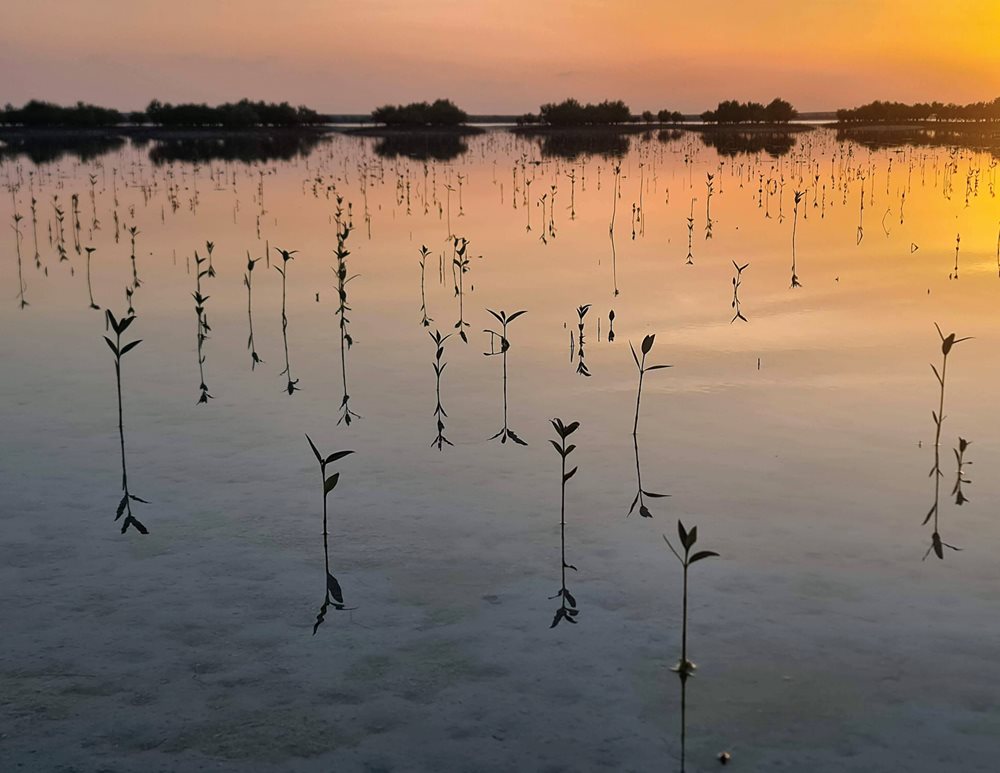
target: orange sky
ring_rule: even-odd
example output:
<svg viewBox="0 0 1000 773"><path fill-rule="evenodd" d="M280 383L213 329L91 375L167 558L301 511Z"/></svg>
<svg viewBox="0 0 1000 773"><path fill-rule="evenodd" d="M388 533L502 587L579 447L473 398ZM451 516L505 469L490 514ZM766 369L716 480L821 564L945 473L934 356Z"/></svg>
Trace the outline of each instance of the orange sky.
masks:
<svg viewBox="0 0 1000 773"><path fill-rule="evenodd" d="M151 98L213 102L246 97L300 102L328 112L366 112L377 104L449 96L471 112L523 112L572 94L584 100L623 97L635 111L665 107L697 112L725 98L766 100L781 94L803 110L833 109L879 98L968 102L1000 96L1000 0L719 0L673 3L658 0L207 0L1 0L0 11L0 101L19 103L33 96L63 102L82 99L126 109L141 107Z"/></svg>

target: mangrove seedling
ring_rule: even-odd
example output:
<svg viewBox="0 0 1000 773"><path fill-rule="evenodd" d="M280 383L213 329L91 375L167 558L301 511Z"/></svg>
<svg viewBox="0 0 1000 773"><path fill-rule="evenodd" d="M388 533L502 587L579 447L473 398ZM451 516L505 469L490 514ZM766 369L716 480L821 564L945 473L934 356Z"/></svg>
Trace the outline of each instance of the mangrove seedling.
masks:
<svg viewBox="0 0 1000 773"><path fill-rule="evenodd" d="M741 266L732 260L736 273L732 280L733 288L733 298L731 303L731 307L735 312L730 324L739 319L745 322L747 321L746 317L742 314L740 306L739 290L742 282L742 272L750 265L748 263Z"/></svg>
<svg viewBox="0 0 1000 773"><path fill-rule="evenodd" d="M252 312L252 279L254 266L261 258L252 259L248 250L247 255L247 268L244 277L244 283L248 292L248 322L249 326L248 349L251 355L251 370L255 369L256 364L263 363L255 348Z"/></svg>
<svg viewBox="0 0 1000 773"><path fill-rule="evenodd" d="M130 236L131 249L131 253L130 257L133 275L133 287L138 289L141 285L137 272L136 256L135 249L136 236L141 232L133 225L128 228L128 232Z"/></svg>
<svg viewBox="0 0 1000 773"><path fill-rule="evenodd" d="M459 336L467 344L468 339L464 328L470 326L464 319L464 275L470 270L470 263L467 253L469 241L463 237L453 237L453 253L452 270L454 286L454 292L459 301L459 318L454 326L459 332Z"/></svg>
<svg viewBox="0 0 1000 773"><path fill-rule="evenodd" d="M338 302L337 314L339 323L342 379L343 394L340 408L341 414L338 424L342 422L349 426L353 418L361 417L350 409L346 370L346 351L352 347L353 339L348 331L349 320L345 314L351 309L347 302L347 285L357 275L348 277L347 258L350 254L346 247L346 242L353 227L349 221L343 221L342 197L338 194L336 199L335 224L337 231L337 246L335 252L337 264L334 270L337 280Z"/></svg>
<svg viewBox="0 0 1000 773"><path fill-rule="evenodd" d="M422 318L421 325L428 328L433 319L428 317L427 313L425 289L425 262L430 253L426 246L422 245L420 249L421 302L421 310Z"/></svg>
<svg viewBox="0 0 1000 773"><path fill-rule="evenodd" d="M282 276L282 304L281 309L282 331L286 368L278 375L285 375L287 379L286 391L290 396L299 389L297 379L293 379L290 370L290 365L287 334L288 323L286 302L287 296L287 266L298 250L287 251L276 247L275 249L282 257L282 266L275 266L275 270Z"/></svg>
<svg viewBox="0 0 1000 773"><path fill-rule="evenodd" d="M957 467L956 481L951 494L955 497L955 504L959 506L970 500L964 495L962 486L965 484L971 484L971 480L965 477L965 467L973 462L966 462L964 458L965 451L971 443L963 438L959 437L959 444L957 448L953 449L956 459Z"/></svg>
<svg viewBox="0 0 1000 773"><path fill-rule="evenodd" d="M324 599L317 616L313 629L313 636L323 622L330 606L339 611L346 609L341 586L330 570L328 528L328 517L327 498L330 492L338 485L340 473L336 472L328 476L327 469L329 465L353 453L352 450L340 451L324 456L320 453L310 437L306 434L307 440L319 464L323 489L323 539L325 563L325 586Z"/></svg>
<svg viewBox="0 0 1000 773"><path fill-rule="evenodd" d="M669 368L673 365L656 365L646 366L645 361L648 354L652 348L655 338L655 334L650 334L645 336L641 344L641 350L642 356L640 360L630 340L630 349L639 373L639 377L634 424L633 431L633 437L637 434L640 406L642 385L645 372L650 371Z"/></svg>
<svg viewBox="0 0 1000 773"><path fill-rule="evenodd" d="M671 669L679 676L681 687L681 771L685 771L686 739L686 686L688 678L694 675L697 666L689 659L687 651L688 617L688 577L690 565L706 558L719 556L718 552L706 550L690 553L697 540L697 526L692 527L690 531L686 530L682 522L678 520L678 533L684 557L676 550L664 534L663 538L670 550L683 566L683 598L681 655L677 665Z"/></svg>
<svg viewBox="0 0 1000 773"><path fill-rule="evenodd" d="M687 655L688 601L688 570L692 564L703 559L720 555L713 550L700 550L692 555L691 550L698 539L698 526L692 526L690 531L685 530L683 522L677 521L677 533L684 551L684 558L679 554L664 534L663 539L667 546L684 568L684 606L681 625L681 658L671 670L676 673L681 682L681 773L685 770L684 764L687 752L687 681L698 668Z"/></svg>
<svg viewBox="0 0 1000 773"><path fill-rule="evenodd" d="M934 501L923 521L922 526L933 520L933 528L931 545L923 556L925 560L932 551L940 560L944 558L944 547L957 551L961 549L942 540L939 531L939 522L940 482L943 475L940 456L940 444L944 418L945 387L946 383L948 356L955 344L970 339L971 337L956 338L955 332L945 336L935 322L935 327L941 340L942 364L940 372L932 363L931 367L939 384L939 405L937 411L932 411L932 417L935 427L934 462L929 474L934 480Z"/></svg>
<svg viewBox="0 0 1000 773"><path fill-rule="evenodd" d="M577 358L578 362L576 372L580 375L587 377L592 376L585 362L584 333L585 325L584 321L591 304L581 305L577 310L578 318L578 343Z"/></svg>
<svg viewBox="0 0 1000 773"><path fill-rule="evenodd" d="M125 516L121 529L123 535L131 525L141 534L148 534L148 529L132 513L132 502L149 503L130 492L128 482L123 423L123 408L121 366L122 357L141 343L141 339L122 344L121 336L135 319L133 315L117 320L110 310L106 310L106 324L115 332L115 341L105 335L105 340L115 357L116 386L117 390L118 423L121 454L123 496L117 507L115 521Z"/></svg>
<svg viewBox="0 0 1000 773"><path fill-rule="evenodd" d="M794 195L793 217L792 238L792 254L791 277L791 288L797 288L802 286L797 275L796 252L797 218L798 220L798 206L801 200L804 195L804 191L796 191Z"/></svg>
<svg viewBox="0 0 1000 773"><path fill-rule="evenodd" d="M443 372L447 364L442 361L444 353L444 343L451 334L442 336L440 331L436 330L429 335L435 344L435 357L433 365L436 381L435 389L436 393L436 406L434 412L437 434L431 445L437 447L439 451L443 449L443 444L453 445L443 434L445 427L442 419L448 416L442 405L441 396L441 381Z"/></svg>
<svg viewBox="0 0 1000 773"><path fill-rule="evenodd" d="M500 332L485 328L483 332L490 333L491 352L484 352L484 356L501 356L502 364L503 418L503 425L500 431L489 438L490 440L500 438L502 444L506 443L508 438L518 445L528 445L515 432L509 429L508 422L507 367L507 354L511 344L507 335L507 326L518 317L524 314L525 310L515 312L508 316L504 310L498 312L488 309L486 310L502 324ZM496 350L496 340L499 340L500 350Z"/></svg>
<svg viewBox="0 0 1000 773"><path fill-rule="evenodd" d="M559 598L561 603L549 628L554 628L563 620L576 625L579 612L575 598L567 588L566 579L566 569L577 571L577 567L566 562L566 520L565 516L566 484L577 472L577 466L567 472L566 460L576 447L573 443L567 446L566 439L580 427L579 422L574 421L567 425L559 418L550 420L559 438L558 441L549 439L561 459L560 541L561 545L561 589L549 599Z"/></svg>
<svg viewBox="0 0 1000 773"><path fill-rule="evenodd" d="M692 527L689 532L678 519L678 533L680 544L683 549L683 557L673 546L665 534L663 538L671 551L681 564L683 569L682 644L680 660L673 669L680 677L682 681L693 675L697 667L688 657L687 648L688 618L688 575L690 565L706 558L720 556L718 552L707 550L698 551L692 554L691 550L697 542L697 526Z"/></svg>
<svg viewBox="0 0 1000 773"><path fill-rule="evenodd" d="M19 297L19 305L21 309L26 308L28 304L24 297L26 286L23 277L21 252L20 248L21 242L21 238L20 223L23 218L23 216L15 212L13 216L13 229L15 233L16 251L16 255L18 271Z"/></svg>
<svg viewBox="0 0 1000 773"><path fill-rule="evenodd" d="M213 397L209 392L206 384L204 372L205 357L204 352L204 344L211 329L208 323L205 305L209 297L202 294L201 287L201 279L207 275L207 269L203 270L202 265L206 261L195 251L196 277L196 290L193 295L197 319L197 353L199 365L200 393L198 404L205 404Z"/></svg>

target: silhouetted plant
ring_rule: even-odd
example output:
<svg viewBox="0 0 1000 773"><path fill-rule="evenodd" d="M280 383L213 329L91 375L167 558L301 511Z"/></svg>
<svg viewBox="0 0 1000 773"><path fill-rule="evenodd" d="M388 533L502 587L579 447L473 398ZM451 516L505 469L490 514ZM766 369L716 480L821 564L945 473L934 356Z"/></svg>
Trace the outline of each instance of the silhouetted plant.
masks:
<svg viewBox="0 0 1000 773"><path fill-rule="evenodd" d="M670 365L658 365L646 366L645 360L653 345L655 338L655 334L649 334L644 337L641 346L642 356L640 360L630 340L629 344L634 360L639 372L639 380L638 384L633 436L637 434L642 387L644 374L648 371L663 369L673 367Z"/></svg>
<svg viewBox="0 0 1000 773"><path fill-rule="evenodd" d="M590 378L591 374L585 363L585 337L584 333L585 327L584 319L592 304L581 305L577 310L578 316L578 340L577 361L578 361L576 373Z"/></svg>
<svg viewBox="0 0 1000 773"><path fill-rule="evenodd" d="M960 234L956 235L954 267L948 278L957 280L959 277L959 264L960 242Z"/></svg>
<svg viewBox="0 0 1000 773"><path fill-rule="evenodd" d="M793 217L792 240L792 255L791 278L791 287L796 288L801 287L797 274L796 261L796 237L797 231L798 207L801 200L804 195L804 191L796 191L794 195Z"/></svg>
<svg viewBox="0 0 1000 773"><path fill-rule="evenodd" d="M72 230L74 242L74 249L78 255L82 254L81 233L79 202L79 195L74 192L71 196Z"/></svg>
<svg viewBox="0 0 1000 773"><path fill-rule="evenodd" d="M204 352L204 344L211 329L208 323L206 309L206 303L210 296L202 295L201 280L208 275L207 269L202 270L202 265L207 261L195 251L196 275L196 290L193 295L198 324L197 325L197 352L199 364L200 392L198 404L206 404L213 396L209 393L204 374L205 357Z"/></svg>
<svg viewBox="0 0 1000 773"><path fill-rule="evenodd" d="M20 249L21 239L20 223L23 218L23 216L15 212L13 216L13 229L15 233L16 251L16 255L18 271L19 299L19 305L21 309L26 308L28 304L25 298L25 294L26 286L23 278L21 253Z"/></svg>
<svg viewBox="0 0 1000 773"><path fill-rule="evenodd" d="M488 329L483 330L490 334L491 351L483 354L487 356L500 355L502 360L503 408L503 428L488 439L500 438L502 444L506 442L508 438L518 445L527 445L508 425L507 370L507 353L510 347L510 343L507 334L507 325L527 311L523 310L515 312L508 316L505 311L496 312L487 308L487 311L501 323L501 332ZM495 342L498 338L500 343L500 352L496 351Z"/></svg>
<svg viewBox="0 0 1000 773"><path fill-rule="evenodd" d="M91 230L92 232L100 229L100 225L96 211L96 185L98 178L95 174L89 174L90 190L89 192L92 209Z"/></svg>
<svg viewBox="0 0 1000 773"><path fill-rule="evenodd" d="M686 261L686 265L693 265L693 243L694 221L693 215L695 199L692 197L689 216L687 219L688 241L688 251Z"/></svg>
<svg viewBox="0 0 1000 773"><path fill-rule="evenodd" d="M719 556L718 552L707 550L699 551L692 554L691 550L697 541L697 525L687 531L682 523L678 520L678 533L684 557L673 547L666 535L662 536L668 547L683 567L683 596L681 656L676 666L671 669L679 675L681 686L681 770L685 771L686 741L686 684L689 677L693 676L697 667L690 659L687 652L689 584L688 575L691 564L706 558Z"/></svg>
<svg viewBox="0 0 1000 773"><path fill-rule="evenodd" d="M732 325L738 318L746 323L747 319L742 313L740 308L741 304L739 296L739 291L742 281L742 272L750 265L748 263L741 266L734 261L732 262L736 270L736 275L732 278L733 290L733 298L731 306L735 313L731 321Z"/></svg>
<svg viewBox="0 0 1000 773"><path fill-rule="evenodd" d="M286 302L287 294L287 267L297 250L289 251L275 248L282 258L282 266L275 266L275 270L282 276L282 300L281 315L284 350L286 367L279 375L285 375L287 379L286 391L290 396L299 389L297 379L293 379L290 370L290 364L287 334L288 323Z"/></svg>
<svg viewBox="0 0 1000 773"><path fill-rule="evenodd" d="M433 364L436 380L435 390L436 394L436 406L434 412L437 434L431 445L437 447L439 451L443 449L443 444L453 445L443 434L445 427L443 421L447 414L442 405L441 396L441 383L442 375L447 363L442 362L444 351L444 343L451 334L442 336L440 331L436 330L430 335L436 346L435 359Z"/></svg>
<svg viewBox="0 0 1000 773"><path fill-rule="evenodd" d="M929 475L934 478L934 501L923 522L924 526L933 519L932 543L924 555L924 560L933 551L940 560L944 558L943 547L957 551L961 549L942 541L939 531L939 509L940 481L943 476L940 461L940 441L944 418L944 406L948 356L955 344L967 340L972 337L957 338L954 332L945 337L939 326L934 323L942 343L942 366L940 371L932 364L930 364L940 386L938 410L931 413L935 425L934 462Z"/></svg>
<svg viewBox="0 0 1000 773"><path fill-rule="evenodd" d="M323 537L325 564L325 584L324 599L317 616L313 629L313 636L323 622L330 606L339 611L346 609L342 590L340 584L330 570L328 539L328 519L327 496L337 486L340 476L339 471L327 476L327 466L353 453L352 450L340 451L324 456L320 453L307 433L306 438L319 464L323 489Z"/></svg>
<svg viewBox="0 0 1000 773"><path fill-rule="evenodd" d="M119 431L122 469L122 486L123 496L118 505L115 518L115 522L125 516L121 529L123 535L131 525L142 534L148 534L148 530L132 513L132 502L148 503L147 501L131 493L128 484L123 422L123 408L121 366L122 357L142 342L137 340L122 345L121 337L134 320L135 316L128 316L119 320L107 309L106 321L115 334L114 342L106 335L105 340L115 357L115 364Z"/></svg>
<svg viewBox="0 0 1000 773"><path fill-rule="evenodd" d="M209 278L215 278L216 273L212 264L212 256L214 248L214 243L210 241L206 241L206 249L208 257L208 263L207 274Z"/></svg>
<svg viewBox="0 0 1000 773"><path fill-rule="evenodd" d="M959 506L970 500L964 495L963 488L963 484L971 484L971 480L965 477L965 466L973 464L970 462L966 462L964 456L967 449L971 443L963 438L959 437L959 444L958 448L953 449L956 458L957 466L956 480L951 494L955 497L955 504Z"/></svg>
<svg viewBox="0 0 1000 773"><path fill-rule="evenodd" d="M714 175L710 173L706 173L706 219L705 240L712 239L712 232L713 224L710 207L714 189Z"/></svg>
<svg viewBox="0 0 1000 773"><path fill-rule="evenodd" d="M422 319L421 324L425 327L429 327L433 319L428 317L426 305L425 286L425 262L430 253L426 246L422 245L420 249L421 290L421 309Z"/></svg>
<svg viewBox="0 0 1000 773"><path fill-rule="evenodd" d="M561 491L560 514L561 564L561 589L549 599L559 598L561 603L556 612L550 628L555 628L563 619L576 625L579 612L575 598L566 587L566 569L577 571L577 567L566 562L566 543L565 539L566 513L566 484L577 472L577 466L567 472L566 465L567 458L577 446L571 444L567 446L567 438L577 430L580 425L575 421L565 425L560 418L550 420L559 437L558 441L549 439L561 458Z"/></svg>
<svg viewBox="0 0 1000 773"><path fill-rule="evenodd" d="M36 269L40 269L42 265L38 245L37 222L37 201L33 194L30 199L30 206L32 225L34 257ZM998 253L1000 253L1000 239L998 239ZM998 259L998 269L1000 269L1000 259Z"/></svg>
<svg viewBox="0 0 1000 773"><path fill-rule="evenodd" d="M248 250L247 255L247 269L243 280L248 292L247 296L248 300L248 322L249 326L248 349L251 355L251 369L254 371L256 364L263 362L256 351L254 339L252 309L252 279L254 266L261 258L252 259Z"/></svg>
<svg viewBox="0 0 1000 773"><path fill-rule="evenodd" d="M133 287L136 288L142 286L137 273L137 268L135 248L135 244L136 236L141 232L133 225L128 228L128 232L130 236L131 249L131 253L130 257L133 275Z"/></svg>
<svg viewBox="0 0 1000 773"><path fill-rule="evenodd" d="M470 263L467 253L469 242L463 237L453 237L453 253L452 270L455 295L459 300L459 319L454 326L459 332L460 338L467 343L468 339L464 328L470 326L464 319L464 275L469 271Z"/></svg>
<svg viewBox="0 0 1000 773"><path fill-rule="evenodd" d="M59 204L58 196L56 193L53 197L53 207L57 225L56 236L56 246L59 257L59 262L68 261L68 254L65 246L64 227L64 217L65 213Z"/></svg>
<svg viewBox="0 0 1000 773"><path fill-rule="evenodd" d="M346 351L352 347L353 339L348 331L349 320L346 315L351 309L347 302L347 284L357 276L348 276L347 258L350 254L346 247L346 242L352 229L350 222L343 219L342 197L338 195L335 213L335 225L337 232L337 247L335 252L337 264L334 270L337 278L339 328L341 344L342 395L341 414L338 424L342 422L349 426L353 418L360 418L359 414L352 411L349 406L349 396L346 371Z"/></svg>
<svg viewBox="0 0 1000 773"><path fill-rule="evenodd" d="M615 338L614 325L615 317L615 313L613 309L609 311L609 328L608 335L607 339L609 343L614 342Z"/></svg>

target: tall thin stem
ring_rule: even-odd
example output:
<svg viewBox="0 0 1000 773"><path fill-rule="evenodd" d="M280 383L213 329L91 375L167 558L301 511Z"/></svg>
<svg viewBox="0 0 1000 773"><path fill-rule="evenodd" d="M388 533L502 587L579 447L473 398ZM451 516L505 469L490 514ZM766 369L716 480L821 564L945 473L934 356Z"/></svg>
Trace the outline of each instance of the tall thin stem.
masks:
<svg viewBox="0 0 1000 773"><path fill-rule="evenodd" d="M633 433L633 437L637 436L637 431L640 409L641 392L645 368L644 370L645 354L643 354L640 365L639 372L639 381L638 385L634 423Z"/></svg>

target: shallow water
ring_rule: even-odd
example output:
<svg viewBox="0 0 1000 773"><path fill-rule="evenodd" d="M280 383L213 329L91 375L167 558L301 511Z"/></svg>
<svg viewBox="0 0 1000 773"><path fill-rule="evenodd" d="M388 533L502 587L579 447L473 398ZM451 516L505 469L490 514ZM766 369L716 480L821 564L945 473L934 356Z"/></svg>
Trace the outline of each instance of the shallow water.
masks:
<svg viewBox="0 0 1000 773"><path fill-rule="evenodd" d="M691 568L689 653L700 669L687 684L686 768L709 769L724 749L742 769L991 770L1000 720L993 644L998 634L1000 417L993 400L1000 347L1000 212L996 161L990 151L942 147L865 148L824 129L761 142L708 146L694 133L571 140L492 132L430 146L335 135L280 161L209 160L205 150L126 145L82 162L70 154L38 165L16 154L0 160L3 223L18 213L25 308L20 309L14 232L1 261L0 444L3 651L1 760L47 767L287 769L678 770L680 755L679 681L681 570L660 536L676 537L676 520L699 527L699 546L723 554ZM149 535L119 534L120 465L114 361L103 340L105 307L122 316L132 275L127 226L137 226L135 320L124 338L143 342L123 359L124 426L130 489ZM566 495L566 549L579 623L549 629L560 584L559 459L548 442L551 417L580 421ZM311 637L324 586L320 475L304 432L325 452L352 448L330 499L330 561L351 611L331 611ZM934 324L967 337L948 354L939 519L944 561L930 554L933 452L942 344ZM347 240L349 347L342 363L334 268L336 195L353 227ZM215 276L200 279L210 331L202 346L208 403L200 405L195 256L209 240ZM488 309L526 312L507 328L507 427L528 445L489 439L504 426L504 361ZM628 347L655 333L649 361L674 367L645 374L636 446L632 437L638 374ZM446 334L441 394L447 443L437 447L433 330ZM968 438L966 504L953 504L958 437ZM258 365L251 369L245 276L248 252L254 258L252 310ZM281 258L274 248L298 251L287 268L287 365L282 328ZM456 296L453 237L468 238L469 269ZM637 449L643 489L671 496L644 499L652 518L628 513L637 489ZM67 261L59 261L53 196L63 210ZM583 319L586 376L579 373L578 307L591 305ZM429 326L422 325L420 245L428 246L423 283ZM79 253L75 248L71 195L79 195ZM345 375L354 421L340 422ZM733 317L734 261L744 268ZM38 262L30 206L36 198Z"/></svg>

